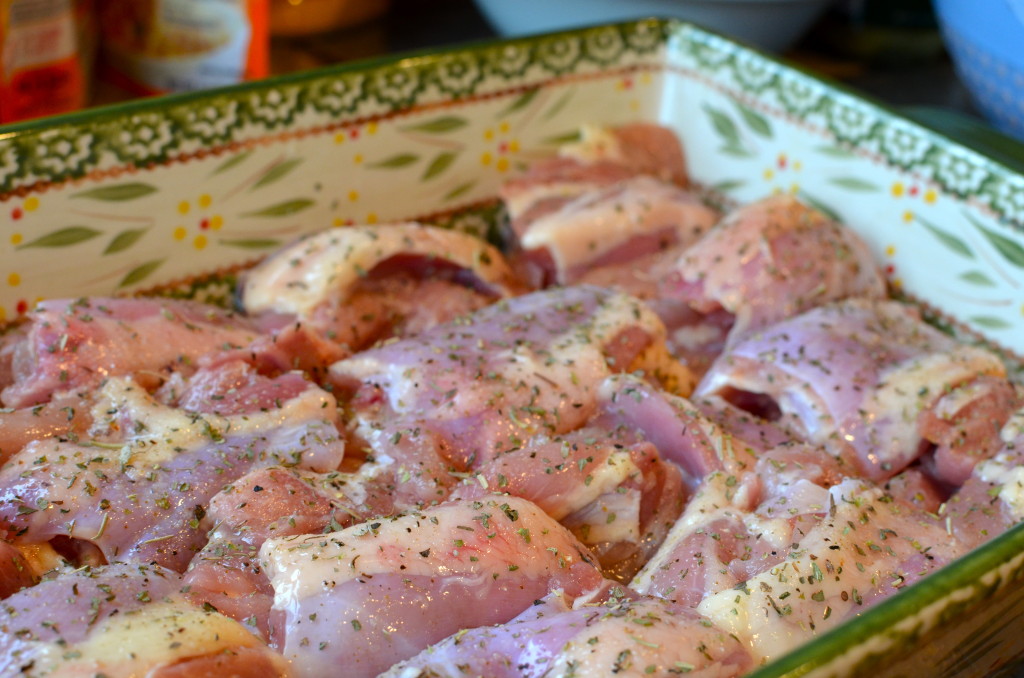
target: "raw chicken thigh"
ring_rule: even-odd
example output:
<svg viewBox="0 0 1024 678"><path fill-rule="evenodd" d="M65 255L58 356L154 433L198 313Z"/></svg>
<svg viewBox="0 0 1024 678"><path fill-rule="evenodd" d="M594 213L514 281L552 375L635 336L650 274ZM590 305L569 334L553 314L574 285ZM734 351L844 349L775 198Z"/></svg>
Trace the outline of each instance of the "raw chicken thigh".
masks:
<svg viewBox="0 0 1024 678"><path fill-rule="evenodd" d="M685 368L675 365L664 350L664 328L656 316L636 299L595 287L580 286L530 294L491 306L473 315L430 330L412 339L388 343L332 365L330 377L337 393L350 396L359 435L368 440L378 440L377 431L385 431L389 440L400 436L400 428L422 429L435 438L442 455L461 470L485 463L503 451L517 448L534 435L558 435L582 426L595 409L596 386L609 374L644 369L654 378L688 390L692 383Z"/></svg>
<svg viewBox="0 0 1024 678"><path fill-rule="evenodd" d="M740 642L693 611L656 598L637 596L613 587L597 599L569 601L560 591L549 595L506 624L459 632L382 674L388 678L415 678L426 675L448 678L476 675L497 678L536 677L559 675L587 675L646 676L653 675L736 676L752 667L751 657Z"/></svg>
<svg viewBox="0 0 1024 678"><path fill-rule="evenodd" d="M735 317L732 333L738 336L832 301L851 297L882 298L887 288L878 267L866 246L854 232L790 196L780 195L758 201L733 211L694 246L685 250L676 264L674 273L663 285L664 295L680 300L700 314L709 314L721 309Z"/></svg>
<svg viewBox="0 0 1024 678"><path fill-rule="evenodd" d="M107 567L79 570L38 584L7 599L0 610L0 674L36 676L120 676L145 675L154 678L226 675L253 677L288 676L292 674L284 659L235 622L211 609L196 608L179 593L179 575L156 566L111 565Z"/></svg>
<svg viewBox="0 0 1024 678"><path fill-rule="evenodd" d="M508 621L555 589L575 599L601 586L603 579L591 556L573 536L531 502L512 497L486 496L478 500L447 503L429 510L357 525L337 532L296 538L276 538L264 543L260 554L274 590L271 632L300 676L322 676L339 669L349 676L373 676L460 629Z"/></svg>
<svg viewBox="0 0 1024 678"><path fill-rule="evenodd" d="M858 469L849 471L877 481L891 477L927 453L938 481L953 484L964 482L975 462L995 453L999 447L999 428L1014 410L1018 399L1001 360L990 351L960 343L923 322L913 308L897 302L855 299L820 307L752 334L737 342L718 359L697 389L697 395L717 395L773 420L805 441L828 447L839 459L851 452Z"/></svg>
<svg viewBox="0 0 1024 678"><path fill-rule="evenodd" d="M6 407L23 407L47 402L56 393L75 388L92 388L110 376L132 376L148 385L159 385L164 377L174 371L191 371L199 358L213 351L249 345L259 334L250 320L222 310L188 301L153 299L79 299L44 301L29 313L26 323L2 338L0 346L0 400Z"/></svg>
<svg viewBox="0 0 1024 678"><path fill-rule="evenodd" d="M155 563L182 572L207 539L201 522L210 500L222 486L255 467L282 463L323 471L338 467L345 449L334 420L334 400L329 394L293 374L272 380L260 377L253 387L270 390L267 402L256 401L241 412L225 416L162 406L129 378L109 378L94 402L89 439L65 440L56 438L30 443L0 470L0 524L24 542L44 542L56 537L79 541L97 548L105 562Z"/></svg>

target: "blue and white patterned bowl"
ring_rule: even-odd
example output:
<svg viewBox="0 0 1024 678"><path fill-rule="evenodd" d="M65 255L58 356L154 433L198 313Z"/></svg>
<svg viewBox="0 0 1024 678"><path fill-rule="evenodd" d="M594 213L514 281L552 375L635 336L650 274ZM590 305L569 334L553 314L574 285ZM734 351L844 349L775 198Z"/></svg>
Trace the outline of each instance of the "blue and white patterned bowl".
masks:
<svg viewBox="0 0 1024 678"><path fill-rule="evenodd" d="M981 112L1000 130L1024 140L1024 0L935 0L935 7L947 47L954 61L958 74L971 93Z"/></svg>

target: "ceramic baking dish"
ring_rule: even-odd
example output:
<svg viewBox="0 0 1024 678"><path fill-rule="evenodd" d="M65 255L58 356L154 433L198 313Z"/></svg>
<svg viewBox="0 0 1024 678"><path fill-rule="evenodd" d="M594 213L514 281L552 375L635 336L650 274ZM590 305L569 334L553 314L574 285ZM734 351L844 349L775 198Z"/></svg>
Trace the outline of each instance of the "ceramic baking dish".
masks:
<svg viewBox="0 0 1024 678"><path fill-rule="evenodd" d="M848 223L867 239L895 289L921 305L939 326L999 348L1019 377L1024 341L1024 177L997 161L851 93L716 35L677 21L651 19L344 66L222 90L151 100L0 129L0 319L11 320L42 298L152 291L226 302L236 270L302 233L347 225L419 218L485 234L494 232L497 186L519 167L573 137L582 122L658 121L675 129L687 150L691 175L712 200L743 202L778 192L793 193ZM1016 529L814 642L756 671L757 677L810 675L990 675L1024 652L1017 640L1024 629L1024 530Z"/></svg>

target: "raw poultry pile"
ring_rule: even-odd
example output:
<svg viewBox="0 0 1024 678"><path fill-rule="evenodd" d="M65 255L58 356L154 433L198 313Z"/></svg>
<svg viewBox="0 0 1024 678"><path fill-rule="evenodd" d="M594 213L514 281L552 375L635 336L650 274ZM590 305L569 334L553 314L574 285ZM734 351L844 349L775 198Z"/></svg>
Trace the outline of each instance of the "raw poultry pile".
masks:
<svg viewBox="0 0 1024 678"><path fill-rule="evenodd" d="M641 124L592 130L502 188L511 244L503 251L471 236L412 223L325 230L277 253L243 277L237 313L168 298L45 300L0 342L0 638L0 676L439 676L740 675L858 614L1024 518L1024 398L995 354L956 341L923 322L916 309L891 299L868 249L855 233L789 196L774 196L720 215L688 189L684 153L670 130Z"/></svg>

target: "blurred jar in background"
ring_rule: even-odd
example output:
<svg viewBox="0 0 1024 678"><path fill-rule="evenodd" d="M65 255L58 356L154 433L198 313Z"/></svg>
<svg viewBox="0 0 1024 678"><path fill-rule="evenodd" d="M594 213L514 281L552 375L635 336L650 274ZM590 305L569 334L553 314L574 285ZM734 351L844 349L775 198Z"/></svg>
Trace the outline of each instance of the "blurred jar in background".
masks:
<svg viewBox="0 0 1024 678"><path fill-rule="evenodd" d="M381 15L388 9L389 0L271 0L271 12L270 25L272 34L284 37L298 36L331 31L354 26L371 20Z"/></svg>
<svg viewBox="0 0 1024 678"><path fill-rule="evenodd" d="M95 27L92 0L0 0L0 123L68 112L85 106L89 99L95 48Z"/></svg>
<svg viewBox="0 0 1024 678"><path fill-rule="evenodd" d="M269 69L269 51L268 0L98 0L102 42L102 72L105 79L132 93L145 95L213 88L267 76Z"/></svg>

